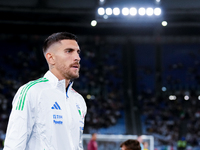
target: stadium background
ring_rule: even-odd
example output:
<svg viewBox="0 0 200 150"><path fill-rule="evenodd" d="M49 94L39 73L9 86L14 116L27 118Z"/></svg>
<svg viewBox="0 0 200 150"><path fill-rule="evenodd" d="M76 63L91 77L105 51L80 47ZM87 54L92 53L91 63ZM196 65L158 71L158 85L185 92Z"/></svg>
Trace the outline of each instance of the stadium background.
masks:
<svg viewBox="0 0 200 150"><path fill-rule="evenodd" d="M17 0L5 0L0 2L0 47L1 51L0 60L0 134L1 144L5 137L5 133L8 119L11 108L12 99L19 86L29 81L40 77L46 72L47 66L42 54L42 44L45 38L50 34L54 32L67 31L74 33L79 37L81 51L81 65L80 78L75 81L74 85L74 89L83 95L87 103L88 111L86 118L84 133L87 134L94 132L101 134L146 135L153 135L155 141L154 145L155 149L166 149L166 147L176 147L178 140L185 138L187 142L188 148L199 149L200 141L200 133L198 129L200 128L200 111L199 107L200 103L200 61L199 57L200 53L200 2L196 0L167 0L161 0L159 3L153 0L137 1L125 0L122 2L118 0L106 0L103 4L99 1L89 0L85 1L81 0L67 1L69 0L31 0L27 1ZM157 20L149 18L141 18L130 21L116 18L112 21L106 20L97 22L97 26L93 27L89 24L92 20L97 19L97 8L101 6L109 7L129 5L133 3L133 5L162 7L162 16ZM160 24L164 19L169 24L165 27Z"/></svg>

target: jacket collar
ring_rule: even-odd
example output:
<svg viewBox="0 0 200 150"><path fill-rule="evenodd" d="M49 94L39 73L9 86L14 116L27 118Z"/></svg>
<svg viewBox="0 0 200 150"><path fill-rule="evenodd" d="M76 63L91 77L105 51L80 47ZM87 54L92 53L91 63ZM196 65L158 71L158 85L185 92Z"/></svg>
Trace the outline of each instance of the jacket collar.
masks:
<svg viewBox="0 0 200 150"><path fill-rule="evenodd" d="M43 76L49 80L51 85L53 86L51 87L57 88L62 91L65 92L66 92L66 88L65 83L66 85L65 79L61 80L57 80L59 79L50 71L47 71L45 75ZM70 90L73 84L71 81L70 84L67 91L68 94L69 88Z"/></svg>
<svg viewBox="0 0 200 150"><path fill-rule="evenodd" d="M43 76L48 79L53 87L57 87L59 81L57 77L50 71L47 71L45 75Z"/></svg>
<svg viewBox="0 0 200 150"><path fill-rule="evenodd" d="M66 89L65 83L66 85L65 79L61 80L57 80L59 79L50 71L47 71L44 76L44 77L48 79L53 87L58 87L59 88L60 87ZM74 84L72 82L68 83L70 84L68 88L68 89L72 87L71 86Z"/></svg>

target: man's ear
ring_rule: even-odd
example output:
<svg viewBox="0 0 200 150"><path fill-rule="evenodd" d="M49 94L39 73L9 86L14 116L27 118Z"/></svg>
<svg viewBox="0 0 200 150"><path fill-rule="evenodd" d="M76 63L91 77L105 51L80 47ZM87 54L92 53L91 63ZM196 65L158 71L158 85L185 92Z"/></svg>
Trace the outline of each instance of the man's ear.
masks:
<svg viewBox="0 0 200 150"><path fill-rule="evenodd" d="M49 65L54 65L55 64L55 60L53 54L49 52L45 54L45 57Z"/></svg>

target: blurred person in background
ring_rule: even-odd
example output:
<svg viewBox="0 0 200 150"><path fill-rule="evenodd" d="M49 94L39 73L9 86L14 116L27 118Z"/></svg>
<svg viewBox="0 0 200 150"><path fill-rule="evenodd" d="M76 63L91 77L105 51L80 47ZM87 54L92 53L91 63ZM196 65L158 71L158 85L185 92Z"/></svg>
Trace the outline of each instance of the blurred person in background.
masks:
<svg viewBox="0 0 200 150"><path fill-rule="evenodd" d="M98 145L96 141L97 137L97 133L93 133L90 141L89 142L87 146L87 150L98 150Z"/></svg>
<svg viewBox="0 0 200 150"><path fill-rule="evenodd" d="M145 142L142 143L144 147L144 150L148 150L149 143L145 141Z"/></svg>
<svg viewBox="0 0 200 150"><path fill-rule="evenodd" d="M125 141L120 145L121 150L141 150L140 144L138 140L129 139Z"/></svg>
<svg viewBox="0 0 200 150"><path fill-rule="evenodd" d="M38 149L47 150L53 149L60 150L83 150L82 141L82 136L84 124L84 119L86 114L87 108L83 97L72 88L73 80L79 77L80 61L80 49L75 35L67 32L60 32L50 35L45 41L43 47L43 52L49 67L49 69L43 77L37 80L29 82L19 88L14 98L12 105L12 109L9 120L7 130L5 141L4 150L40 150Z"/></svg>
<svg viewBox="0 0 200 150"><path fill-rule="evenodd" d="M137 140L140 144L141 150L144 150L143 142L142 135L139 135L137 138Z"/></svg>
<svg viewBox="0 0 200 150"><path fill-rule="evenodd" d="M178 150L185 150L187 145L187 143L185 139L185 137L181 137L180 141L179 139L177 143Z"/></svg>

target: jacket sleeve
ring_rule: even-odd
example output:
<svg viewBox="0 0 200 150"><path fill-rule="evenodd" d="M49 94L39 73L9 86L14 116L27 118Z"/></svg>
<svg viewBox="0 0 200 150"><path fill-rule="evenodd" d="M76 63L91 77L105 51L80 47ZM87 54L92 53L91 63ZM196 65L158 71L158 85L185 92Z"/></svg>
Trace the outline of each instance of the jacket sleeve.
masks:
<svg viewBox="0 0 200 150"><path fill-rule="evenodd" d="M34 108L31 103L32 100L33 102L33 95L30 90L29 91L26 85L20 88L16 94L13 100L12 109L9 119L6 135L4 147L4 150L25 150L26 148L26 144L31 134L32 128L34 124Z"/></svg>

